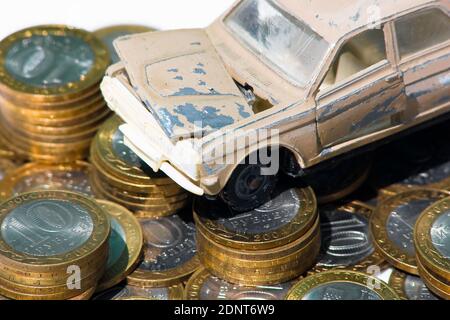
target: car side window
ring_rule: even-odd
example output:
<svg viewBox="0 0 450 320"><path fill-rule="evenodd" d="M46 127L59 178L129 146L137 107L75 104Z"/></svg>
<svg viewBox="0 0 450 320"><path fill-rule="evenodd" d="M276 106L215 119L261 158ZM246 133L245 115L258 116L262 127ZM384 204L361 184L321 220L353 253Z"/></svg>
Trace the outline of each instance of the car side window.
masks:
<svg viewBox="0 0 450 320"><path fill-rule="evenodd" d="M450 18L442 11L438 9L429 9L429 10L417 13L401 18L395 22L395 27L400 57L404 58L411 55L449 40L450 38Z"/></svg>
<svg viewBox="0 0 450 320"><path fill-rule="evenodd" d="M359 34L346 42L341 48L336 56L332 65L321 85L320 90L323 90L340 82L350 78L356 74L382 61L387 59L384 33L382 29L370 29Z"/></svg>

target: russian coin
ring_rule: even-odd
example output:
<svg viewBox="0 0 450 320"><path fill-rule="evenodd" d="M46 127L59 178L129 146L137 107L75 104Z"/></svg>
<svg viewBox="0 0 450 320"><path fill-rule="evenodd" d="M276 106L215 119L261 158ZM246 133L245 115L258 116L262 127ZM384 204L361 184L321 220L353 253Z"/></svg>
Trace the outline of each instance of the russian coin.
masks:
<svg viewBox="0 0 450 320"><path fill-rule="evenodd" d="M143 236L141 227L138 221L129 210L112 202L101 200L97 200L103 210L109 214L111 225L111 234L109 238L109 253L105 273L100 281L96 290L101 291L114 286L126 278L133 270L139 261L140 256L142 252L143 242Z"/></svg>
<svg viewBox="0 0 450 320"><path fill-rule="evenodd" d="M191 275L199 266L199 261L196 252L196 233L194 223L184 221L181 217L177 215L167 217L140 219L140 223L144 234L144 257L134 272L127 277L128 284L145 287L162 287L174 284L179 282Z"/></svg>
<svg viewBox="0 0 450 320"><path fill-rule="evenodd" d="M371 266L380 266L384 263L384 259L380 253L375 249L369 225L369 220L374 211L371 207L359 202L353 202L342 206L329 205L319 209L320 217L320 223L322 242L321 250L314 271L318 272L333 268L339 268L352 269L356 271L367 272Z"/></svg>
<svg viewBox="0 0 450 320"><path fill-rule="evenodd" d="M183 296L184 286L180 283L168 287L154 288L144 288L135 286L127 285L120 285L112 288L100 293L93 298L95 300L116 300L120 298L135 297L145 297L158 300L182 300Z"/></svg>
<svg viewBox="0 0 450 320"><path fill-rule="evenodd" d="M74 94L78 95L85 90L89 89L100 81L109 62L108 53L105 46L95 37L83 30L66 27L54 26L39 26L17 32L4 39L0 44L0 83L15 91L28 94L43 96L43 100Z"/></svg>
<svg viewBox="0 0 450 320"><path fill-rule="evenodd" d="M332 270L308 276L296 283L287 295L287 300L399 300L400 298L394 290L382 281L363 273L345 270Z"/></svg>
<svg viewBox="0 0 450 320"><path fill-rule="evenodd" d="M279 193L271 200L265 204L251 211L237 214L231 211L219 201L212 201L201 198L197 198L194 205L194 217L199 228L210 238L215 242L231 248L254 250L276 248L299 238L309 230L317 218L317 206L315 197L311 188L298 189L294 188Z"/></svg>
<svg viewBox="0 0 450 320"><path fill-rule="evenodd" d="M284 283L266 286L244 286L233 284L211 275L206 269L202 268L192 275L187 284L185 290L185 299L192 300L280 300L284 299L287 293L294 283L293 281Z"/></svg>
<svg viewBox="0 0 450 320"><path fill-rule="evenodd" d="M403 192L388 198L379 205L371 219L371 230L374 237L376 246L385 259L397 268L408 273L418 275L413 237L413 232L416 221L422 212L424 210L435 202L446 197L450 196L449 192L432 189L423 189L415 189Z"/></svg>
<svg viewBox="0 0 450 320"><path fill-rule="evenodd" d="M0 195L3 199L23 193L42 190L50 190L71 191L81 193L89 196L93 196L92 190L89 180L89 174L90 166L87 162L78 161L72 164L49 165L34 163L28 163L18 168L5 177L4 181L0 186Z"/></svg>
<svg viewBox="0 0 450 320"><path fill-rule="evenodd" d="M407 274L397 270L394 270L391 275L389 281L389 285L394 289L395 289L399 296L405 299L410 300L438 300L439 298L434 295L426 286L421 278L413 275Z"/></svg>

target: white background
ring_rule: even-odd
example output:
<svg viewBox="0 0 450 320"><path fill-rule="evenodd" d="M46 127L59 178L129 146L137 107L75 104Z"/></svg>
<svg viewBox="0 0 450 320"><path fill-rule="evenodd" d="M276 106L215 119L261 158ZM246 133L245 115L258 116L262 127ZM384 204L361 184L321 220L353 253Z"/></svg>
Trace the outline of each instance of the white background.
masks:
<svg viewBox="0 0 450 320"><path fill-rule="evenodd" d="M150 26L160 29L167 29L201 27L207 26L211 22L236 1L232 0L108 0L3 0L0 9L0 40L14 32L27 27L43 24L65 24L93 31L99 28L116 24L138 24Z"/></svg>

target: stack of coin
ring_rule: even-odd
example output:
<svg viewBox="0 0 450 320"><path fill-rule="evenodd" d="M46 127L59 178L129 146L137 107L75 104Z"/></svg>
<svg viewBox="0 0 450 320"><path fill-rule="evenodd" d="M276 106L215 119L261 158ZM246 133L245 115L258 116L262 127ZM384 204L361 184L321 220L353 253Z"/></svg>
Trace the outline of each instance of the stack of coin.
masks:
<svg viewBox="0 0 450 320"><path fill-rule="evenodd" d="M8 298L26 300L84 299L93 294L98 283L104 272L108 255L110 224L108 216L104 211L95 201L76 193L57 191L39 191L22 194L7 201L0 205L0 294Z"/></svg>
<svg viewBox="0 0 450 320"><path fill-rule="evenodd" d="M197 235L198 253L202 263L210 273L219 278L232 283L250 286L279 284L297 278L314 265L320 248L320 229L315 196L311 188L292 188L278 193L266 204L252 211L238 214L231 211L219 201L212 201L205 199L196 199L194 206L194 217L197 227Z"/></svg>
<svg viewBox="0 0 450 320"><path fill-rule="evenodd" d="M99 84L110 61L108 51L101 41L89 32L64 26L38 26L17 32L0 41L0 104L1 108L0 135L2 141L21 157L47 163L57 163L68 162L86 157L92 139L98 127L110 113L106 106L99 89Z"/></svg>
<svg viewBox="0 0 450 320"><path fill-rule="evenodd" d="M188 193L168 177L160 172L156 173L124 144L123 135L119 129L122 122L117 116L112 116L99 130L92 143L90 157L93 168L91 176L91 183L97 196L121 204L134 212L139 217L150 217L165 216L173 214L188 204L189 198Z"/></svg>
<svg viewBox="0 0 450 320"><path fill-rule="evenodd" d="M104 291L100 293L93 297L93 300L116 300L122 298L137 297L141 297L159 300L183 300L184 287L182 283L165 287L142 287L134 286L127 284L123 283L112 288Z"/></svg>
<svg viewBox="0 0 450 320"><path fill-rule="evenodd" d="M346 270L331 270L306 277L293 286L287 296L287 300L399 300L400 298L393 288L382 281L376 278L363 273Z"/></svg>
<svg viewBox="0 0 450 320"><path fill-rule="evenodd" d="M450 299L450 197L441 200L435 203L424 211L418 219L414 231L414 242L416 250L416 256L419 273L423 281L432 292L444 299Z"/></svg>
<svg viewBox="0 0 450 320"><path fill-rule="evenodd" d="M5 200L13 196L28 192L42 190L54 190L78 192L89 196L93 196L92 190L89 177L90 169L91 164L81 161L77 161L73 163L61 164L44 164L33 162L25 164L6 174L0 186L0 199Z"/></svg>
<svg viewBox="0 0 450 320"><path fill-rule="evenodd" d="M389 280L389 284L397 293L401 298L408 300L439 300L439 298L430 291L420 277L404 273L398 270L394 270L390 276Z"/></svg>
<svg viewBox="0 0 450 320"><path fill-rule="evenodd" d="M145 288L161 288L178 285L189 278L200 266L196 248L196 232L194 223L188 220L188 216L179 214L166 217L150 218L143 218L139 219L144 235L144 255L135 271L126 278L129 285Z"/></svg>

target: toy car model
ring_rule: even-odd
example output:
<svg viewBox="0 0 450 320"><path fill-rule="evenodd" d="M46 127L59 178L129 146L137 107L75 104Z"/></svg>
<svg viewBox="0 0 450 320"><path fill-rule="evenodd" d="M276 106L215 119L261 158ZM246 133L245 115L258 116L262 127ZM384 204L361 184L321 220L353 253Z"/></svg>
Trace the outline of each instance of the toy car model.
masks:
<svg viewBox="0 0 450 320"><path fill-rule="evenodd" d="M280 152L282 168L292 175L298 175L328 160L383 139L444 114L450 110L450 0L343 0L329 1L283 0L241 0L207 29L165 31L124 37L117 40L115 45L122 62L111 67L101 87L108 103L127 123L121 128L126 138L126 144L156 171L161 169L187 190L199 195L221 196L232 208L241 211L251 209L266 201L276 186L277 174L264 174L262 168L269 167L261 158L261 154ZM250 138L255 131L278 129L278 138ZM237 161L230 163L223 160L228 154ZM244 137L246 142L242 145L231 143ZM237 133L238 138L226 139L231 133Z"/></svg>

